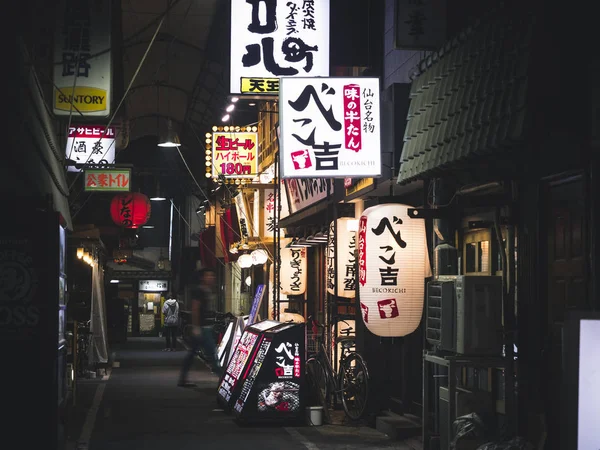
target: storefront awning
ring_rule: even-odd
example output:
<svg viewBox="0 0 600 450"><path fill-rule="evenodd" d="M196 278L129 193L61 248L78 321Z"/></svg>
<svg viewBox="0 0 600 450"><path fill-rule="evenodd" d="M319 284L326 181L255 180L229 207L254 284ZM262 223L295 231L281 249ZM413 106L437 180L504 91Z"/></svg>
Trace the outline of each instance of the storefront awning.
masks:
<svg viewBox="0 0 600 450"><path fill-rule="evenodd" d="M526 100L532 29L532 19L528 16L516 17L515 11L501 11L491 14L489 19L466 31L446 45L440 50L421 62L416 70L419 75L413 80L410 95L411 99L398 178L398 183L403 184L416 180L439 176L449 169L454 170L483 158L491 163L494 158L506 159L522 148L525 136Z"/></svg>

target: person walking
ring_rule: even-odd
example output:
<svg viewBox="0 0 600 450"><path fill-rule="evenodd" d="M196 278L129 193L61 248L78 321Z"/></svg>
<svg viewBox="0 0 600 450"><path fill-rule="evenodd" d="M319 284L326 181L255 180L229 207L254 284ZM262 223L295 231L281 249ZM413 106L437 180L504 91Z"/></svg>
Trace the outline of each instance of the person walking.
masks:
<svg viewBox="0 0 600 450"><path fill-rule="evenodd" d="M169 294L168 298L164 303L162 311L164 315L164 331L166 338L166 347L163 351L176 351L177 336L177 332L179 325L179 303L173 295Z"/></svg>
<svg viewBox="0 0 600 450"><path fill-rule="evenodd" d="M211 359L212 371L220 376L221 368L216 353L216 345L213 334L213 331L207 319L207 313L212 309L214 310L216 303L216 276L215 271L209 268L197 270L195 284L191 291L191 309L192 333L190 341L190 347L183 361L178 383L178 386L184 387L190 385L188 382L188 375L194 359L201 348L206 356Z"/></svg>

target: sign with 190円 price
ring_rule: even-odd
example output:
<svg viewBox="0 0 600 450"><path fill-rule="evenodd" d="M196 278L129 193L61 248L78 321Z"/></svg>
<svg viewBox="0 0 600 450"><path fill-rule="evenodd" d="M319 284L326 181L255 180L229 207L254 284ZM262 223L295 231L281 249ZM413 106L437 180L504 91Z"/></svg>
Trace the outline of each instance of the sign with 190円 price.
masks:
<svg viewBox="0 0 600 450"><path fill-rule="evenodd" d="M258 134L251 132L212 132L212 174L213 178L223 175L227 178L246 178L255 176L258 172Z"/></svg>

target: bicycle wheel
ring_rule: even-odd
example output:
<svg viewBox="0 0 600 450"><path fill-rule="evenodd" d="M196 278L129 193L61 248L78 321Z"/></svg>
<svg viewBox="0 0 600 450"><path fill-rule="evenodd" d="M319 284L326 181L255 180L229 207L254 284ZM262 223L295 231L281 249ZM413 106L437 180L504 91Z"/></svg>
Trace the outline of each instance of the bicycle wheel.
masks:
<svg viewBox="0 0 600 450"><path fill-rule="evenodd" d="M361 356L356 353L350 353L342 362L340 369L340 384L342 391L342 401L344 410L348 417L354 420L360 419L363 415L366 409L368 399L369 379L366 364Z"/></svg>
<svg viewBox="0 0 600 450"><path fill-rule="evenodd" d="M322 363L317 358L311 358L306 361L306 376L307 386L309 387L309 391L313 400L316 404L310 406L321 406L326 407L328 396L328 382L326 373Z"/></svg>

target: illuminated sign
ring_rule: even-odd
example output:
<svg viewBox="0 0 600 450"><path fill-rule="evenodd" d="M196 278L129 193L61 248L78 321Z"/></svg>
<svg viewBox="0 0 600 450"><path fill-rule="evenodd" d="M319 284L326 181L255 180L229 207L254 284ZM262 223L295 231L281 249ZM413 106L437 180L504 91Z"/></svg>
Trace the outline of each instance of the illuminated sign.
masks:
<svg viewBox="0 0 600 450"><path fill-rule="evenodd" d="M279 77L292 77L297 76L320 77L329 76L330 57L329 53L330 19L330 9L329 0L289 0L285 1L267 0L231 0L231 12L230 93L243 93L243 78L254 79L275 79Z"/></svg>
<svg viewBox="0 0 600 450"><path fill-rule="evenodd" d="M68 171L75 172L82 171L73 164L103 165L114 164L115 158L115 131L114 127L107 128L102 125L74 125L69 128L66 149L66 158L68 162Z"/></svg>
<svg viewBox="0 0 600 450"><path fill-rule="evenodd" d="M336 178L353 177L360 178L381 176L380 84L378 78L359 77L355 78L337 77L333 78L282 78L280 84L280 144L281 178Z"/></svg>
<svg viewBox="0 0 600 450"><path fill-rule="evenodd" d="M131 169L91 169L89 170L85 170L84 181L84 185L85 191L92 192L113 192L117 191L128 192L130 191L130 187Z"/></svg>
<svg viewBox="0 0 600 450"><path fill-rule="evenodd" d="M264 94L274 94L274 95L279 93L279 78L255 78L241 77L241 93Z"/></svg>
<svg viewBox="0 0 600 450"><path fill-rule="evenodd" d="M251 178L258 173L258 161L257 157L258 151L258 133L254 132L212 132L212 174L213 178L222 175L227 178Z"/></svg>

